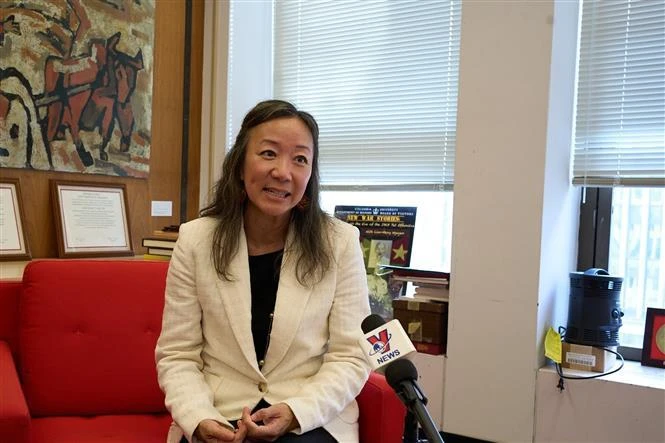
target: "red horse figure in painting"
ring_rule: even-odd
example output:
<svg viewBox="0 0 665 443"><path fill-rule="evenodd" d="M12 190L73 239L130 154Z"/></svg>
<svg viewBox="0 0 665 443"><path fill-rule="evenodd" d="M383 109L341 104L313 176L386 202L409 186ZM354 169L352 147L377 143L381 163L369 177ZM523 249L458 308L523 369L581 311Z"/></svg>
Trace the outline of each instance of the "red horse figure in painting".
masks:
<svg viewBox="0 0 665 443"><path fill-rule="evenodd" d="M44 93L36 99L37 106L47 106L47 113L45 121L47 143L65 138L65 129L68 128L83 166L93 165L93 157L83 144L80 135L80 130L94 130L98 127L102 140L99 150L99 158L104 161L108 160L107 147L112 135L116 119L121 132L120 152L128 152L134 125L134 117L130 100L136 85L137 72L144 68L141 50L133 57L116 49L121 33L116 33L105 41L93 40L90 46L90 55L68 59L52 56L47 59L44 72L45 76Z"/></svg>

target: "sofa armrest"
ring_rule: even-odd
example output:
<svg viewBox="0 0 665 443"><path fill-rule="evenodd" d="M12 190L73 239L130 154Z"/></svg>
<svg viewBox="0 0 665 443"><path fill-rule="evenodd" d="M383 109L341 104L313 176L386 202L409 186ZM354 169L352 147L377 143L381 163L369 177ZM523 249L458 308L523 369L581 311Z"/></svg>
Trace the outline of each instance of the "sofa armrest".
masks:
<svg viewBox="0 0 665 443"><path fill-rule="evenodd" d="M30 416L26 401L22 390L9 346L5 341L0 341L0 435L3 441L21 443L26 443L29 441L30 426Z"/></svg>
<svg viewBox="0 0 665 443"><path fill-rule="evenodd" d="M0 341L6 341L12 351L15 358L17 358L18 352L19 309L19 302L22 290L22 281L6 280L0 280Z"/></svg>
<svg viewBox="0 0 665 443"><path fill-rule="evenodd" d="M361 443L379 442L384 443L401 443L404 430L404 419L406 415L406 409L393 390L388 384L384 376L373 371L357 399L360 411L359 423L360 439Z"/></svg>

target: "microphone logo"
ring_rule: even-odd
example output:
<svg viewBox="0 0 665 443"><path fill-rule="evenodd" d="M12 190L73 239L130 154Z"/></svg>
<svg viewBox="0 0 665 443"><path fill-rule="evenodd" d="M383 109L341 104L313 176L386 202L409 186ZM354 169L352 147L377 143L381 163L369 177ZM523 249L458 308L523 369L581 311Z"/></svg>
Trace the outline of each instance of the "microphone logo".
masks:
<svg viewBox="0 0 665 443"><path fill-rule="evenodd" d="M390 340L393 334L389 334L387 329L383 329L375 336L367 337L367 341L371 344L372 348L368 356L372 356L378 353L384 354L390 350Z"/></svg>

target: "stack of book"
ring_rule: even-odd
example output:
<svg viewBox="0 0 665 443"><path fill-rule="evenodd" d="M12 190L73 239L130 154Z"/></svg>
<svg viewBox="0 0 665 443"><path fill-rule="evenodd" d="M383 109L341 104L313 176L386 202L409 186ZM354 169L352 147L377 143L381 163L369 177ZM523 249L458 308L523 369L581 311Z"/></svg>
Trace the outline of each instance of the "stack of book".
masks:
<svg viewBox="0 0 665 443"><path fill-rule="evenodd" d="M147 253L143 257L147 259L156 259L169 260L173 252L178 235L178 231L172 231L156 230L149 236L142 239L142 246L147 248Z"/></svg>
<svg viewBox="0 0 665 443"><path fill-rule="evenodd" d="M445 272L393 266L383 266L385 272L390 272L392 281L400 281L411 284L413 288L413 292L408 294L416 299L446 302L449 301L449 290L450 274Z"/></svg>
<svg viewBox="0 0 665 443"><path fill-rule="evenodd" d="M407 287L406 296L393 300L393 310L395 318L399 320L418 352L436 355L445 354L447 350L447 339L450 273L403 267L383 266L380 272L390 273L390 279L403 282Z"/></svg>

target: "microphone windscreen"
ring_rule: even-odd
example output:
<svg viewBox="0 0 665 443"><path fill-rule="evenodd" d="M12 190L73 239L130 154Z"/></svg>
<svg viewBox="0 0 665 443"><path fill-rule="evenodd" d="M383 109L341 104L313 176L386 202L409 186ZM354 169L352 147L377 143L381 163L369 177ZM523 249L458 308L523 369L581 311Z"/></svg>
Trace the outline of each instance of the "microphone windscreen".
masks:
<svg viewBox="0 0 665 443"><path fill-rule="evenodd" d="M376 314L371 314L365 318L362 322L361 326L363 333L367 333L385 324L385 320L380 316Z"/></svg>
<svg viewBox="0 0 665 443"><path fill-rule="evenodd" d="M402 382L409 380L416 381L418 377L417 369L413 363L406 359L400 359L388 364L385 368L385 376L388 383L394 390L397 390Z"/></svg>

